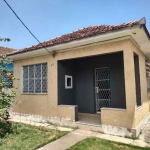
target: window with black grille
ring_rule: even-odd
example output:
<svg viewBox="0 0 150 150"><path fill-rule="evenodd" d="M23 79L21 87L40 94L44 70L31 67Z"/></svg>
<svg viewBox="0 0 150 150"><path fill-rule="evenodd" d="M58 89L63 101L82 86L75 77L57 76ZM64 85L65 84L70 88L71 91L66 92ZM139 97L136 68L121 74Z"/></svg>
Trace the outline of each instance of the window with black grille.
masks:
<svg viewBox="0 0 150 150"><path fill-rule="evenodd" d="M145 61L146 65L146 70L147 84L147 90L150 91L150 61L148 60Z"/></svg>
<svg viewBox="0 0 150 150"><path fill-rule="evenodd" d="M140 78L140 74L139 61L139 57L135 52L134 54L134 64L135 78L135 84L136 96L136 100L137 106L141 106L141 91Z"/></svg>
<svg viewBox="0 0 150 150"><path fill-rule="evenodd" d="M40 64L25 66L23 68L23 87L22 92L25 93L47 93L47 64L45 63L41 64Z"/></svg>

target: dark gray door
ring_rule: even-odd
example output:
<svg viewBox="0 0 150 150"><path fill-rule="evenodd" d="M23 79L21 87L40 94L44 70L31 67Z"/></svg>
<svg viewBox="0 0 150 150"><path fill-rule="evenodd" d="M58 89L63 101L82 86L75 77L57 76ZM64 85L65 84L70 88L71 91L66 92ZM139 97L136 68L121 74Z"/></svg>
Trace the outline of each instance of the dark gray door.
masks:
<svg viewBox="0 0 150 150"><path fill-rule="evenodd" d="M98 113L100 112L102 107L110 107L111 105L111 98L110 83L110 69L108 68L97 68L99 69L95 69L95 89L96 105L96 112Z"/></svg>

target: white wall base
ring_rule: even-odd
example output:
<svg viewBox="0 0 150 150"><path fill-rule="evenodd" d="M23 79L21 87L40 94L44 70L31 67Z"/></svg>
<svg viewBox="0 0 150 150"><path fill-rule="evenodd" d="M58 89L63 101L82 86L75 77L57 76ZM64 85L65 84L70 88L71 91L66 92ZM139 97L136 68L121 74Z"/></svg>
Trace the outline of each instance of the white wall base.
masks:
<svg viewBox="0 0 150 150"><path fill-rule="evenodd" d="M129 130L126 128L116 126L106 125L103 124L102 127L102 132L106 134L114 135L126 137L131 137L132 135L131 130Z"/></svg>
<svg viewBox="0 0 150 150"><path fill-rule="evenodd" d="M136 136L135 134L136 137L139 136L140 132L142 131L149 120L150 118L150 112L141 122L136 129Z"/></svg>
<svg viewBox="0 0 150 150"><path fill-rule="evenodd" d="M144 127L150 118L150 114L148 114L141 122L137 128L135 129L127 129L127 128L103 124L93 129L92 130L99 131L104 132L102 133L109 134L118 136L129 137L137 137L140 133L141 131ZM60 118L56 118L52 117L44 116L37 115L27 114L12 112L11 115L14 118L20 121L23 120L37 122L49 122L54 124L58 124L62 126L79 127L79 129L82 125L84 129L84 127L84 125L79 124L78 122L78 125L75 121L62 119ZM91 126L89 123L89 125L87 124L86 126ZM92 129L88 127L87 129L90 129L88 130Z"/></svg>
<svg viewBox="0 0 150 150"><path fill-rule="evenodd" d="M15 120L16 119L20 121L23 120L27 121L40 122L49 122L55 124L60 124L62 126L69 126L74 127L73 123L75 122L71 120L67 120L59 118L44 116L39 115L27 114L20 113L14 112L12 112L11 114L11 118L12 116Z"/></svg>
<svg viewBox="0 0 150 150"><path fill-rule="evenodd" d="M138 137L140 133L143 129L150 118L150 114L148 114L141 122L138 126L137 128L133 129L129 129L122 127L107 125L103 124L101 125L102 127L102 132L105 132L103 133L114 135L126 137Z"/></svg>

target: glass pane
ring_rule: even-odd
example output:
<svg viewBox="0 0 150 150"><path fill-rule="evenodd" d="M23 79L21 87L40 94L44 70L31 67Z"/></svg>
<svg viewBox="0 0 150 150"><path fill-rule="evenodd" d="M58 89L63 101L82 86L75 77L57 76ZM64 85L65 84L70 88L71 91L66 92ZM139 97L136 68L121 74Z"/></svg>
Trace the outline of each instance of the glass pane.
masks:
<svg viewBox="0 0 150 150"><path fill-rule="evenodd" d="M42 64L42 77L47 77L47 64Z"/></svg>
<svg viewBox="0 0 150 150"><path fill-rule="evenodd" d="M67 80L67 86L69 86L70 88L71 84L71 78L68 77Z"/></svg>
<svg viewBox="0 0 150 150"><path fill-rule="evenodd" d="M34 79L29 79L29 93L34 93Z"/></svg>
<svg viewBox="0 0 150 150"><path fill-rule="evenodd" d="M46 79L42 79L42 93L47 93L47 79L45 78Z"/></svg>
<svg viewBox="0 0 150 150"><path fill-rule="evenodd" d="M23 91L24 93L28 93L28 80L23 80Z"/></svg>
<svg viewBox="0 0 150 150"><path fill-rule="evenodd" d="M150 91L150 77L147 77L147 83L148 91Z"/></svg>
<svg viewBox="0 0 150 150"><path fill-rule="evenodd" d="M35 78L41 78L41 64L37 65L35 65Z"/></svg>
<svg viewBox="0 0 150 150"><path fill-rule="evenodd" d="M29 79L32 78L34 78L34 65L30 66L29 67Z"/></svg>
<svg viewBox="0 0 150 150"><path fill-rule="evenodd" d="M24 66L26 67L23 67L23 79L28 79L28 66Z"/></svg>
<svg viewBox="0 0 150 150"><path fill-rule="evenodd" d="M41 93L41 79L36 79L35 82L35 93Z"/></svg>

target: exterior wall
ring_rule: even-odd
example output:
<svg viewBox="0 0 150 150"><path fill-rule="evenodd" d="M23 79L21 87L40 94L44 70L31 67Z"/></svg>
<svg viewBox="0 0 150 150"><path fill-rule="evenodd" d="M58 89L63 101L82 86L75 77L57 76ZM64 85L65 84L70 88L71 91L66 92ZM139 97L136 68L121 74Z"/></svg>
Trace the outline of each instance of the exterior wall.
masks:
<svg viewBox="0 0 150 150"><path fill-rule="evenodd" d="M58 53L54 58L50 55L20 60L14 62L14 72L16 77L21 77L21 67L24 65L28 65L47 62L48 64L48 94L38 94L33 95L29 94L22 94L18 96L18 100L22 100L20 104L15 105L13 111L27 114L44 115L42 116L59 117L65 119L75 120L75 116L76 106L69 106L71 107L65 106L57 105L58 101L58 80L57 82L58 74L57 61L60 60L75 58L105 54L114 52L123 51L124 56L124 72L125 80L126 102L126 109L114 109L102 108L102 124L124 127L129 129L136 128L142 120L149 112L149 108L147 94L146 76L145 67L145 57L139 49L135 45L131 40L124 40L115 42L93 46L86 47L72 50L73 51L69 51ZM140 70L141 92L142 106L137 109L136 106L135 82L134 67L133 50L138 56L139 54ZM15 85L20 89L20 81L15 81ZM19 89L18 92L22 92Z"/></svg>
<svg viewBox="0 0 150 150"><path fill-rule="evenodd" d="M15 76L20 78L20 81L15 81L14 84L17 88L18 86L18 91L16 92L20 93L20 94L17 99L20 102L16 105L14 105L13 110L13 112L17 112L27 114L39 115L46 116L54 117L58 118L62 118L66 119L75 120L76 118L75 119L76 106L69 107L67 106L58 106L57 103L57 78L57 63L58 62L54 63L54 58L49 55L45 56L43 56L31 58L29 59L19 60L14 62L14 74ZM22 74L21 70L22 66L35 64L39 64L40 63L47 63L48 73L48 93L46 94L25 94L21 93L21 88Z"/></svg>
<svg viewBox="0 0 150 150"><path fill-rule="evenodd" d="M128 41L127 47L123 50L124 52L124 69L125 75L126 103L126 110L110 109L102 109L102 124L124 127L131 129L136 129L140 123L149 113L149 104L147 96L148 95L147 90L146 76L145 63L145 56L137 47L132 41ZM141 86L141 97L142 103L141 107L137 108L136 101L135 81L134 62L134 53L132 52L135 52L139 57L140 78ZM122 119L123 117L123 121L121 121Z"/></svg>
<svg viewBox="0 0 150 150"><path fill-rule="evenodd" d="M150 108L149 102L150 100L149 95L147 89L146 71L145 64L145 59L146 59L145 55L141 52L139 48L137 47L132 43L131 44L132 49L139 57L139 64L140 74L141 90L141 103L142 103L141 107L137 108L135 105L135 117L134 115L135 120L135 124L134 128L137 128L145 117L149 114L150 110L149 108Z"/></svg>
<svg viewBox="0 0 150 150"><path fill-rule="evenodd" d="M75 89L76 85L75 78L75 61L73 60L66 60L62 62L59 61L58 64L58 104L65 105L76 105L76 93ZM73 88L69 89L65 89L65 75L69 75L73 77Z"/></svg>
<svg viewBox="0 0 150 150"><path fill-rule="evenodd" d="M83 113L96 113L96 108L95 89L95 68L102 68L107 67L110 69L110 73L111 101L111 107L114 108L126 108L125 92L124 75L123 54L123 52L117 52L119 53L115 53L90 57L85 57L83 58L59 61L58 64L58 103L60 104L73 105L78 105L78 112ZM65 79L64 81L65 75L69 75L73 76L73 88L71 89L65 89Z"/></svg>

